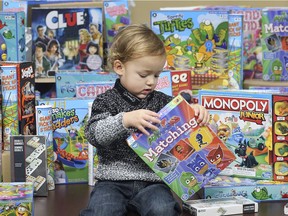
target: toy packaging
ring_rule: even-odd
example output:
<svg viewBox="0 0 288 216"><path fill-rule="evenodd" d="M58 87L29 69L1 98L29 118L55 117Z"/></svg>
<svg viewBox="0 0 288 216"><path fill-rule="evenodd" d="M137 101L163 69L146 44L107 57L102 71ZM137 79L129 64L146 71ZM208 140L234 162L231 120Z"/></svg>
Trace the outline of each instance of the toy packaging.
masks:
<svg viewBox="0 0 288 216"><path fill-rule="evenodd" d="M55 184L84 183L88 183L88 142L84 134L84 128L88 118L88 103L93 101L93 99L62 98L42 99L38 100L38 105L52 105L52 116L53 138L53 145L54 153L57 158L54 162L55 170L54 174L55 176Z"/></svg>
<svg viewBox="0 0 288 216"><path fill-rule="evenodd" d="M223 175L272 180L272 167L271 163L272 147L272 140L270 139L272 135L272 93L261 93L253 91L244 90L238 91L231 91L199 90L199 103L205 107L210 112L210 126L231 151L235 153L236 159L224 170L219 174Z"/></svg>
<svg viewBox="0 0 288 216"><path fill-rule="evenodd" d="M25 43L25 25L26 27L25 18L25 13L21 11L19 12L2 12L4 11L0 12L0 42L1 46L0 51L0 60L3 61L22 61L26 60Z"/></svg>
<svg viewBox="0 0 288 216"><path fill-rule="evenodd" d="M1 70L1 76L2 100L2 119L3 129L2 127L3 135L3 149L6 150L10 150L10 136L13 135L19 135L19 121L18 110L17 79L17 69L15 65L13 66L0 66Z"/></svg>
<svg viewBox="0 0 288 216"><path fill-rule="evenodd" d="M88 144L88 185L93 186L95 185L96 181L95 175L97 170L98 164L97 148L92 145ZM93 102L89 102L88 105L88 119L89 119L91 115L92 107Z"/></svg>
<svg viewBox="0 0 288 216"><path fill-rule="evenodd" d="M103 1L103 5L105 17L106 39L109 47L112 42L113 39L119 30L124 27L130 24L130 17L128 5L128 1L126 0L105 1L107 0Z"/></svg>
<svg viewBox="0 0 288 216"><path fill-rule="evenodd" d="M47 157L45 137L36 135L16 135L10 137L11 143L11 149L10 153L11 159L11 178L12 182L21 182L25 181L28 182L32 182L34 186L34 196L48 196L47 183Z"/></svg>
<svg viewBox="0 0 288 216"><path fill-rule="evenodd" d="M173 11L164 10L160 11L150 11L150 22L151 28L159 37L164 43L167 55L167 68L171 70L191 70L191 80L193 88L198 89L203 85L212 82L218 82L217 86L221 86L224 79L228 79L228 57L228 40L229 36L228 21L228 11L204 10L184 11L186 10Z"/></svg>
<svg viewBox="0 0 288 216"><path fill-rule="evenodd" d="M158 82L155 88L155 90L162 92L170 96L172 96L172 82L171 71L167 70L161 72L159 78L158 77Z"/></svg>
<svg viewBox="0 0 288 216"><path fill-rule="evenodd" d="M282 86L249 86L249 90L264 90L275 91L275 93L288 93L288 87Z"/></svg>
<svg viewBox="0 0 288 216"><path fill-rule="evenodd" d="M0 64L3 66L11 66L15 67L17 76L17 91L18 105L19 129L19 133L25 135L29 135L36 134L35 123L35 91L34 93L35 87L35 75L33 67L32 62L6 61L7 62L2 61Z"/></svg>
<svg viewBox="0 0 288 216"><path fill-rule="evenodd" d="M76 85L76 98L91 98L95 99L96 96L105 92L109 89L112 89L114 86L115 81L110 81L106 82L77 82Z"/></svg>
<svg viewBox="0 0 288 216"><path fill-rule="evenodd" d="M45 136L46 141L47 161L46 160L47 166L47 172L48 190L53 190L55 189L55 185L54 176L55 178L54 171L54 162L56 158L54 157L53 142L53 136L52 115L52 106L50 105L40 105L42 106L37 106L35 107L36 113L36 127L37 135L40 135Z"/></svg>
<svg viewBox="0 0 288 216"><path fill-rule="evenodd" d="M172 86L172 92L173 96L177 96L182 90L192 90L191 79L191 70L173 70L172 72L171 70Z"/></svg>
<svg viewBox="0 0 288 216"><path fill-rule="evenodd" d="M148 136L141 133L134 133L128 137L127 141L129 145L138 155L182 200L187 200L201 188L211 179L215 178L219 172L229 165L235 158L233 154L210 128L206 126L200 127L197 122L197 118L194 114L194 111L181 95L179 95L159 111L161 124L157 125L160 130L153 131L149 131L150 135Z"/></svg>
<svg viewBox="0 0 288 216"><path fill-rule="evenodd" d="M81 7L69 8L56 8L32 7L31 15L32 41L32 58L35 68L36 78L55 77L55 72L63 70L93 72L102 70L103 56L103 39L102 8L94 6L85 8Z"/></svg>
<svg viewBox="0 0 288 216"><path fill-rule="evenodd" d="M243 48L243 79L262 79L262 72L263 68L262 63L262 55L261 36L262 24L261 20L262 14L261 15L262 8L239 7L237 8L233 8L230 10L230 14L239 14L243 15L243 44L242 42Z"/></svg>
<svg viewBox="0 0 288 216"><path fill-rule="evenodd" d="M92 82L115 82L118 76L114 73L106 72L94 73L78 72L57 72L56 75L55 79L56 83L56 94L57 98L72 97L76 97L76 85L77 83Z"/></svg>
<svg viewBox="0 0 288 216"><path fill-rule="evenodd" d="M256 202L276 201L281 200L288 200L288 186L285 182L281 181L263 180L259 180L246 178L242 178L226 176L222 176L218 175L215 179L212 179L209 183L204 186L203 191L203 198L207 199L216 198L220 199L221 198L227 198L235 196L242 196L246 198L250 199Z"/></svg>
<svg viewBox="0 0 288 216"><path fill-rule="evenodd" d="M188 209L191 215L196 216L220 216L224 215L245 214L253 214L258 211L258 203L251 200L243 197L241 196L235 196L233 197L217 199L193 200L188 201L184 203L184 208Z"/></svg>
<svg viewBox="0 0 288 216"><path fill-rule="evenodd" d="M0 185L0 214L4 216L5 215L20 215L33 216L34 214L33 188L33 183L29 182L1 182Z"/></svg>
<svg viewBox="0 0 288 216"><path fill-rule="evenodd" d="M276 94L274 95L273 96L273 138L272 138L274 146L273 150L274 152L273 156L274 168L274 180L288 181L288 163L287 165L288 159L288 95L282 94L283 95Z"/></svg>
<svg viewBox="0 0 288 216"><path fill-rule="evenodd" d="M262 38L263 60L263 80L278 81L287 81L288 79L288 34L287 30L288 26L288 8L278 9L267 8L262 10Z"/></svg>

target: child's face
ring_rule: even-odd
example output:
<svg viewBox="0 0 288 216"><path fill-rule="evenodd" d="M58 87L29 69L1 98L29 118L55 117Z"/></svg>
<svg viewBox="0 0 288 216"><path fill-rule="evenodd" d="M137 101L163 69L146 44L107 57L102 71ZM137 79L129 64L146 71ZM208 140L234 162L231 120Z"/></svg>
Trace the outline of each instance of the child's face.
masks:
<svg viewBox="0 0 288 216"><path fill-rule="evenodd" d="M120 68L114 68L115 71L120 77L121 84L131 93L139 98L143 99L144 98L155 89L158 81L158 78L163 69L164 65L166 61L166 55L160 56L147 56L138 58L127 62Z"/></svg>

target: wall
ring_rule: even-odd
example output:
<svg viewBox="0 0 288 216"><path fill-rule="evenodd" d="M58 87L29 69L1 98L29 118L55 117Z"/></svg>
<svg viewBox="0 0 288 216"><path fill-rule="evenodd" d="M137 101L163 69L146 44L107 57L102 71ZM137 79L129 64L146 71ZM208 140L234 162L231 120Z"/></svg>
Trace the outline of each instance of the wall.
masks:
<svg viewBox="0 0 288 216"><path fill-rule="evenodd" d="M214 0L215 1L197 0L199 1L191 0L180 1L176 0L157 0L159 1L151 0L134 0L135 6L131 6L131 0L130 3L131 18L133 23L145 23L149 25L150 19L150 10L158 10L162 7L181 7L196 6L221 5L227 5L232 6L230 5L257 7L288 7L288 0L269 1L257 0L250 1L246 0L239 1L233 0L228 1L228 0L224 1Z"/></svg>

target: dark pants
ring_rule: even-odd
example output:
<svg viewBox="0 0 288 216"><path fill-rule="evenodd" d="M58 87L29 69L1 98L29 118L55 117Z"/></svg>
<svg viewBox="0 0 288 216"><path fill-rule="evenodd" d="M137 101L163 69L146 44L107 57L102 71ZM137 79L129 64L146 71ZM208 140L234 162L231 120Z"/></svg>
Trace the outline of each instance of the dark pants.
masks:
<svg viewBox="0 0 288 216"><path fill-rule="evenodd" d="M182 212L178 202L174 198L168 186L163 183L151 183L140 181L101 181L96 183L95 187L91 193L89 202L87 208L80 212L80 216L125 216L129 210L136 211L142 216L178 216Z"/></svg>

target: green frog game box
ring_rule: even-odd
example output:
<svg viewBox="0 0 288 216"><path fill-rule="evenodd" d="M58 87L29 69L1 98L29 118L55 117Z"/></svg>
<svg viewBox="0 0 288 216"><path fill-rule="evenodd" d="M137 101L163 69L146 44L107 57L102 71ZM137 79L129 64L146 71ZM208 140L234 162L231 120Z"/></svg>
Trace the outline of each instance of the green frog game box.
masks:
<svg viewBox="0 0 288 216"><path fill-rule="evenodd" d="M128 144L161 179L183 200L187 200L193 196L196 192L212 179L216 177L218 173L231 163L236 158L233 154L208 126L204 126L200 127L197 122L197 118L193 109L181 95L175 97L172 101L159 111L161 123L156 131L149 131L150 136L140 133L134 133L126 139Z"/></svg>

